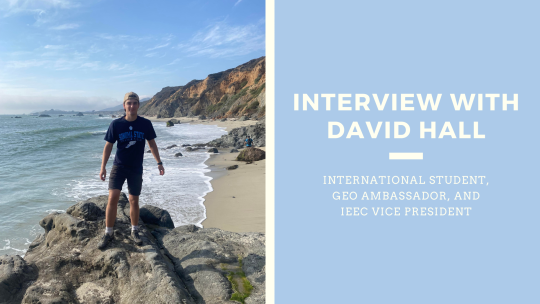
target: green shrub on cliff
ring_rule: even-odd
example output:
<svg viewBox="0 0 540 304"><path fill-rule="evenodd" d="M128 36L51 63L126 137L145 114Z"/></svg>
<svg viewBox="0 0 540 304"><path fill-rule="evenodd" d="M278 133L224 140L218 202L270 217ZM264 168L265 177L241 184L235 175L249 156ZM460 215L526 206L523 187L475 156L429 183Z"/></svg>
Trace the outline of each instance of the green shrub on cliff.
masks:
<svg viewBox="0 0 540 304"><path fill-rule="evenodd" d="M251 95L255 97L259 95L265 87L265 84L264 84L259 87L260 88L250 90Z"/></svg>

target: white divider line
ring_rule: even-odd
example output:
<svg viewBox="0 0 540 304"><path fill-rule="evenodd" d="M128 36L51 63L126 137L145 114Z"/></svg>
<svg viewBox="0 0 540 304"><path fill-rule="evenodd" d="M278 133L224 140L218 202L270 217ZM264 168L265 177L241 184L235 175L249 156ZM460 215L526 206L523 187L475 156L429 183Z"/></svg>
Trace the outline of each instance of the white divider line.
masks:
<svg viewBox="0 0 540 304"><path fill-rule="evenodd" d="M392 160L423 160L423 153L389 153L389 159Z"/></svg>

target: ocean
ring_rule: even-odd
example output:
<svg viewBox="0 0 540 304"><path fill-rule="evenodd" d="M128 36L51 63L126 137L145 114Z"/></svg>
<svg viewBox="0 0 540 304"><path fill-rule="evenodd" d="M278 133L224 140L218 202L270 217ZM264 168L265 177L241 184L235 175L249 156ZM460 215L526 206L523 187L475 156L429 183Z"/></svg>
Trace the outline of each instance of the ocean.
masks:
<svg viewBox="0 0 540 304"><path fill-rule="evenodd" d="M107 165L107 181L101 181L99 177L105 132L113 118L94 115L86 115L82 117L50 115L53 117L22 116L17 120L14 115L0 115L0 133L2 137L2 147L0 151L0 230L0 254L15 254L24 255L29 244L44 230L37 223L49 213L57 211L62 212L75 203L95 196L108 194L108 179L113 163L116 147L116 143ZM180 145L185 144L205 143L227 133L224 128L210 125L200 125L182 124L167 128L164 122L152 122L157 135L156 141L165 170L165 175L160 176L155 160L151 153L145 153L142 192L140 196L140 206L148 204L165 209L170 213L175 225L195 224L200 226L205 217L204 196L212 190L209 177L204 174L210 171L204 163L209 156L205 149L187 153ZM163 150L174 143L179 147ZM127 182L121 190L127 194ZM183 153L182 158L173 155L179 152ZM145 150L149 150L147 144Z"/></svg>

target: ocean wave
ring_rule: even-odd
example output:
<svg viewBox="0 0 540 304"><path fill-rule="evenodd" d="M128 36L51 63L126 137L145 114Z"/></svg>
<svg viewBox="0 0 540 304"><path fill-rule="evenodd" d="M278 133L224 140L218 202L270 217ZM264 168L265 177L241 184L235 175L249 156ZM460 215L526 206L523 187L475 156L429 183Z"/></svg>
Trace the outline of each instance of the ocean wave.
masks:
<svg viewBox="0 0 540 304"><path fill-rule="evenodd" d="M96 125L92 126L85 125L87 126L73 126L67 125L65 126L52 128L36 129L38 130L22 131L16 132L17 134L26 135L30 135L47 134L51 135L55 133L59 133L63 132L80 130L89 129L94 129L99 126Z"/></svg>
<svg viewBox="0 0 540 304"><path fill-rule="evenodd" d="M79 133L73 134L70 135L61 137L57 137L44 143L45 144L39 147L36 147L36 149L41 149L45 148L54 147L60 145L76 140L95 136L90 132L83 132Z"/></svg>
<svg viewBox="0 0 540 304"><path fill-rule="evenodd" d="M49 209L44 212L47 212L48 214L57 213L63 213L67 212L65 210Z"/></svg>
<svg viewBox="0 0 540 304"><path fill-rule="evenodd" d="M92 135L103 135L107 133L107 130L103 130L105 131L98 131L88 132Z"/></svg>
<svg viewBox="0 0 540 304"><path fill-rule="evenodd" d="M11 251L20 252L22 253L22 257L24 257L24 254L28 251L25 249L21 249L15 248L11 246L11 240L9 239L7 239L3 241L7 243L1 248L0 247L0 252L3 251Z"/></svg>

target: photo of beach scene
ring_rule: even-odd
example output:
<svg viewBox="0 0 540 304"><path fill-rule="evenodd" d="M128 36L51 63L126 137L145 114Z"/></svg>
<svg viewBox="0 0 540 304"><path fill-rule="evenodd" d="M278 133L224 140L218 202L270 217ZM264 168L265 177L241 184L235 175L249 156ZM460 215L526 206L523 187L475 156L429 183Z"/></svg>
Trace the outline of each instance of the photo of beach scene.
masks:
<svg viewBox="0 0 540 304"><path fill-rule="evenodd" d="M106 1L29 1L0 2L0 133L4 141L0 154L0 303L265 303L266 250L265 225L266 105L265 1L166 1L158 2ZM109 181L120 141L115 143L106 164L106 180L100 180L107 135L115 121L131 122L132 109L126 109L126 100L137 104L134 121L149 122L156 135L157 154L146 141L142 158L142 183L138 204L138 224L134 224L133 198L126 182L118 199L113 233L107 231L106 218L110 213ZM102 241L107 234L114 237L103 247ZM125 99L127 92L135 92L138 97ZM139 133L132 131L130 140ZM157 163L162 163L163 173Z"/></svg>

